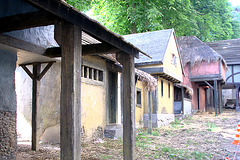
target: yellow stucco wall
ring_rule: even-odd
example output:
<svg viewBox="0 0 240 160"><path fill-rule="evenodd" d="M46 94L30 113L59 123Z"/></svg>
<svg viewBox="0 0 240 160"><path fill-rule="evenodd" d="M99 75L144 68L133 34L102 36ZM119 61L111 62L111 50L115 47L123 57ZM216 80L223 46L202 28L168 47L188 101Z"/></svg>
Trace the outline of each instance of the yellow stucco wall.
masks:
<svg viewBox="0 0 240 160"><path fill-rule="evenodd" d="M86 56L87 57L83 57L84 61L83 65L98 69L103 70L104 76L103 74L104 79L103 82L97 82L93 80L85 78L82 77L81 94L81 123L83 130L85 136L89 138L89 137L93 137L98 136L99 132L96 130L100 128L103 130L106 124L106 65L105 61L101 59L96 57Z"/></svg>
<svg viewBox="0 0 240 160"><path fill-rule="evenodd" d="M142 82L138 80L136 84L135 95L135 118L136 128L143 127L143 114L145 114L145 113L148 109L148 92L145 88L145 86ZM141 90L141 106L137 105L137 90L141 89L139 90Z"/></svg>
<svg viewBox="0 0 240 160"><path fill-rule="evenodd" d="M182 71L180 57L178 53L178 51L174 34L172 34L170 38L169 42L164 58L163 62L164 72L165 73L179 80L180 81L182 81ZM176 64L173 64L172 59L172 55L174 54L176 58Z"/></svg>
<svg viewBox="0 0 240 160"><path fill-rule="evenodd" d="M174 102L173 104L174 96L173 98L174 92L173 83L167 80L160 77L158 77L158 114L173 114L174 112ZM170 84L170 96L169 98L169 93L168 84ZM163 81L163 86L161 85L161 81ZM162 94L162 86L163 88L163 97Z"/></svg>

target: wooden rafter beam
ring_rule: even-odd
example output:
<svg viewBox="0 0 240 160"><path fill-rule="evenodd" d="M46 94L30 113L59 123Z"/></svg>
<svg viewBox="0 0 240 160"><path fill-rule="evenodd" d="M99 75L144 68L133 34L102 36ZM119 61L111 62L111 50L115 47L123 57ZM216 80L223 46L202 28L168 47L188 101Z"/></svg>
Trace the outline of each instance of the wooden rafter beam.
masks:
<svg viewBox="0 0 240 160"><path fill-rule="evenodd" d="M37 11L33 12L30 12L21 14L17 14L17 15L0 18L0 33L8 32L17 30L21 30L34 27L45 26L50 25L55 23L57 19L57 17L52 14L42 11Z"/></svg>
<svg viewBox="0 0 240 160"><path fill-rule="evenodd" d="M112 46L105 43L104 44L100 44L84 45L82 47L82 55L93 55L106 54L115 53L119 51L121 51L115 47ZM44 55L52 58L57 57L61 57L61 48L59 47L52 47L54 48L49 48L45 51Z"/></svg>

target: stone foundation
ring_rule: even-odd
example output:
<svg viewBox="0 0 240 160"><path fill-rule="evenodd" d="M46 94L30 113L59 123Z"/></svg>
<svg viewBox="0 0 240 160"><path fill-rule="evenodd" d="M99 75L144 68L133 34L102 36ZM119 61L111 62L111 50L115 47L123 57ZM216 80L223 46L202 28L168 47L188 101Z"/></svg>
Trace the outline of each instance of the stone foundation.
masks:
<svg viewBox="0 0 240 160"><path fill-rule="evenodd" d="M161 126L165 126L170 124L170 123L174 121L175 117L174 114L152 114L152 126L153 128L157 128ZM144 127L148 127L148 118L149 120L148 114L144 114L143 119Z"/></svg>
<svg viewBox="0 0 240 160"><path fill-rule="evenodd" d="M3 160L15 159L16 157L17 140L16 127L16 112L0 111L0 159Z"/></svg>

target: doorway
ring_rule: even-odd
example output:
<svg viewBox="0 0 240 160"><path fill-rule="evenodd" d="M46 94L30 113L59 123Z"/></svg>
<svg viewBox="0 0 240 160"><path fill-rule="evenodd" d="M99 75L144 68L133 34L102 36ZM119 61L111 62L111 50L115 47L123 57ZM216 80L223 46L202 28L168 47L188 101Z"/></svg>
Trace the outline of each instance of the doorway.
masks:
<svg viewBox="0 0 240 160"><path fill-rule="evenodd" d="M111 125L111 123L116 123L117 105L117 73L109 71L108 74L108 102L109 100L108 105L108 121Z"/></svg>

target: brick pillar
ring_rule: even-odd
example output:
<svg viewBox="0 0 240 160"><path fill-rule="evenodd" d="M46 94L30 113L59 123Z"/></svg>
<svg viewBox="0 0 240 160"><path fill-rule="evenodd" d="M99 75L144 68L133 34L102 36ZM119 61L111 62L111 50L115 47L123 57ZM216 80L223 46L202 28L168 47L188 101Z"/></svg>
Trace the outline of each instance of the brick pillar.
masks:
<svg viewBox="0 0 240 160"><path fill-rule="evenodd" d="M15 85L14 81L16 64L17 57L16 54L9 53L4 51L0 50L0 158L1 160L10 159L15 159L16 157L17 136L16 131L16 100Z"/></svg>

